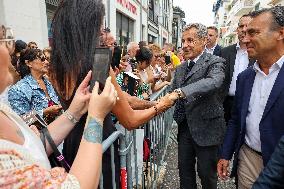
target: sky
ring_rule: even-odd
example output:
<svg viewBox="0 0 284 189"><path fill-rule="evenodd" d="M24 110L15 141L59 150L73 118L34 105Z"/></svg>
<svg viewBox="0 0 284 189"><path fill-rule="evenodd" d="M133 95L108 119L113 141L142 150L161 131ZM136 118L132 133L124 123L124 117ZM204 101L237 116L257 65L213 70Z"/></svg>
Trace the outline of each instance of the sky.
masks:
<svg viewBox="0 0 284 189"><path fill-rule="evenodd" d="M181 8L185 13L185 20L187 24L194 22L198 22L203 24L207 26L213 25L214 17L214 15L212 11L213 7L213 3L217 0L173 0L173 5L181 7Z"/></svg>

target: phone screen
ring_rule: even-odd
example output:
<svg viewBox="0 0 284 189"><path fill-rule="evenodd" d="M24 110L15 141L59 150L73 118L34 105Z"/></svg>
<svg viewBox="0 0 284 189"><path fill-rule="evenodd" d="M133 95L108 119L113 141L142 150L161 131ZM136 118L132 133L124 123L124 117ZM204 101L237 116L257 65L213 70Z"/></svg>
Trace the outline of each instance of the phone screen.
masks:
<svg viewBox="0 0 284 189"><path fill-rule="evenodd" d="M94 56L94 59L92 73L92 77L90 85L90 92L94 86L96 81L99 82L100 88L100 90L103 90L105 83L105 82L109 75L109 71L112 59L112 53L111 49L107 48L96 48Z"/></svg>
<svg viewBox="0 0 284 189"><path fill-rule="evenodd" d="M171 63L171 57L168 55L166 55L165 58L165 62L167 65Z"/></svg>

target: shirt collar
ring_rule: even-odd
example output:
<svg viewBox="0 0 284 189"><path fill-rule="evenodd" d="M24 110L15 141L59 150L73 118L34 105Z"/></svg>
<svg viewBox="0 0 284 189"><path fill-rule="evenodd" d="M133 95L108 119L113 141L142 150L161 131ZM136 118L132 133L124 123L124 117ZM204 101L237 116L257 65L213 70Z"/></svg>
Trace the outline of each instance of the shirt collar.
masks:
<svg viewBox="0 0 284 189"><path fill-rule="evenodd" d="M283 56L279 58L281 59L279 59L271 66L269 70L274 69L279 69L279 71L282 67L284 59L284 55L281 55ZM258 62L256 61L253 66L253 69L258 72L262 72L262 71L259 66Z"/></svg>
<svg viewBox="0 0 284 189"><path fill-rule="evenodd" d="M194 61L195 64L199 59L200 57L204 52L206 50L203 50L202 53L201 53L194 59L193 60L189 59L188 63L188 65L190 61Z"/></svg>
<svg viewBox="0 0 284 189"><path fill-rule="evenodd" d="M207 48L207 45L206 48L207 50L211 50L214 51L217 45L217 43L211 48Z"/></svg>
<svg viewBox="0 0 284 189"><path fill-rule="evenodd" d="M28 75L24 77L24 78L31 87L33 89L40 89L40 87L37 82L31 74ZM51 87L50 86L50 83L48 82L44 76L43 75L43 80L45 83L47 88Z"/></svg>
<svg viewBox="0 0 284 189"><path fill-rule="evenodd" d="M236 45L236 48L237 50L241 48L240 47L239 41Z"/></svg>

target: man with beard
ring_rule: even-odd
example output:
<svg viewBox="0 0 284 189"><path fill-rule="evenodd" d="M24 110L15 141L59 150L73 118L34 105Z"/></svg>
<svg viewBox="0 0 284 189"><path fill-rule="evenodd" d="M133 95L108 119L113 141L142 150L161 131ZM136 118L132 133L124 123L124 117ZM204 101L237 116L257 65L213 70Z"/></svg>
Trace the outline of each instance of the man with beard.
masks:
<svg viewBox="0 0 284 189"><path fill-rule="evenodd" d="M221 159L218 164L218 173L221 178L226 179L228 172L229 161L234 154L234 164L231 176L238 175L238 187L242 189L249 189L255 181L259 174L270 158L284 132L283 124L284 120L284 69L282 65L284 60L284 6L279 6L271 8L253 12L251 14L252 19L248 25L244 39L249 57L257 60L254 64L239 75L237 80L234 104L232 112L232 117L229 122L222 149ZM278 177L283 175L283 170L278 173L277 166L283 166L283 161L278 163L273 158L272 165L265 171L266 176L271 178L271 184L276 180L272 181L273 175ZM260 188L284 188L282 187L269 187L269 182L265 187L264 185Z"/></svg>
<svg viewBox="0 0 284 189"><path fill-rule="evenodd" d="M221 57L225 59L226 61L226 74L223 86L224 91L222 91L223 98L225 99L223 104L224 108L226 124L228 122L231 117L231 110L233 105L236 87L236 84L237 76L249 66L251 66L254 62L254 60L249 59L248 56L246 49L246 46L243 40L245 35L246 29L248 24L251 20L251 17L248 15L243 15L239 20L237 31L239 42L225 48L221 49Z"/></svg>
<svg viewBox="0 0 284 189"><path fill-rule="evenodd" d="M181 189L197 189L195 165L197 160L197 168L198 174L201 179L202 187L208 189L217 189L217 181L216 166L219 146L223 140L225 129L225 122L223 114L222 102L218 96L218 92L223 82L225 76L224 69L224 64L225 60L217 56L206 53L205 49L207 36L207 27L201 24L195 23L186 27L183 33L182 38L183 47L185 62L177 67L172 86L173 93L170 96L177 101L174 114L174 118L178 125L178 163Z"/></svg>

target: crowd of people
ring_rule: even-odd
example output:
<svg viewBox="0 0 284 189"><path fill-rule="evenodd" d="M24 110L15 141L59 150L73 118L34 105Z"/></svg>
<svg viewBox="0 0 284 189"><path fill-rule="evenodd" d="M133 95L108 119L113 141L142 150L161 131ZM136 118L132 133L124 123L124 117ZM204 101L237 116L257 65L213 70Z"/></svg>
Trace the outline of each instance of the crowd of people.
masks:
<svg viewBox="0 0 284 189"><path fill-rule="evenodd" d="M15 41L12 30L1 24L0 33L0 94L0 187L9 188L94 188L98 187L101 170L104 176L104 188L114 188L109 180L112 176L110 164L110 151L102 152L102 142L117 129L114 125L117 121L128 130L133 130L175 105L174 118L178 125L178 164L180 180L180 189L197 188L196 179L196 167L203 188L216 189L218 176L225 180L229 175L229 160L234 159L231 176L235 177L236 185L239 189L284 188L284 171L283 155L284 129L282 125L284 100L283 92L284 88L282 67L284 51L284 6L279 6L257 11L241 16L237 27L238 43L223 48L218 45L218 28L197 23L190 24L185 27L182 36L182 47L176 47L166 42L163 47L153 44L130 42L125 46L118 45L111 31L103 25L104 6L101 0L92 1L82 0L62 0L54 16L52 27L53 37L52 46L44 49L39 49L36 42ZM111 48L112 55L111 66L103 88L98 82L90 89L94 56L97 48ZM69 166L68 170L51 163L53 149L51 140L42 137L47 131L56 147L63 142L63 161ZM116 140L114 158L116 166L115 177L118 189L120 174L119 165L118 142ZM170 87L170 92L157 101L149 101L150 95L166 87ZM28 123L24 118L33 111L41 118L35 123ZM41 120L49 125L45 128Z"/></svg>

